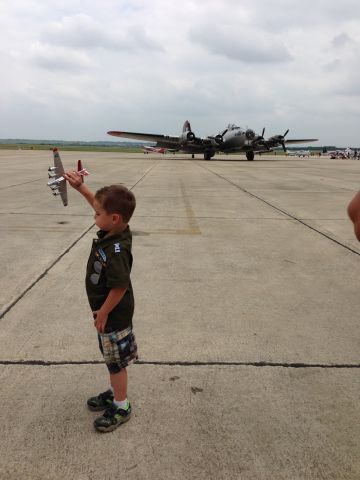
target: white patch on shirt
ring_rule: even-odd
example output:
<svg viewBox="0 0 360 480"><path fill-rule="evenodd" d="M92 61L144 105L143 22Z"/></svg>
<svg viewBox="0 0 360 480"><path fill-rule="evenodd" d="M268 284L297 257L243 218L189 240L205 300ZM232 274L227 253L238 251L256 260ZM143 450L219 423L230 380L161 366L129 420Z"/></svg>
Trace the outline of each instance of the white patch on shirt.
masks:
<svg viewBox="0 0 360 480"><path fill-rule="evenodd" d="M114 245L115 249L115 253L120 253L121 250L120 245L119 243L115 243Z"/></svg>

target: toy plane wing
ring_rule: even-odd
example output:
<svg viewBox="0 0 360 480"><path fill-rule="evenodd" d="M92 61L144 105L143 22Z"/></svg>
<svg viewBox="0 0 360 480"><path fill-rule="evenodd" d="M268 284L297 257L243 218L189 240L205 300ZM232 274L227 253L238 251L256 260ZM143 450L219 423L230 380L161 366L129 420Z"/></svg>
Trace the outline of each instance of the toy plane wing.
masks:
<svg viewBox="0 0 360 480"><path fill-rule="evenodd" d="M64 206L67 206L68 204L67 186L63 176L65 172L63 167L58 149L54 148L53 150L55 174L54 180L57 182L53 184L57 186L57 193L55 189L53 191L54 195L59 194Z"/></svg>

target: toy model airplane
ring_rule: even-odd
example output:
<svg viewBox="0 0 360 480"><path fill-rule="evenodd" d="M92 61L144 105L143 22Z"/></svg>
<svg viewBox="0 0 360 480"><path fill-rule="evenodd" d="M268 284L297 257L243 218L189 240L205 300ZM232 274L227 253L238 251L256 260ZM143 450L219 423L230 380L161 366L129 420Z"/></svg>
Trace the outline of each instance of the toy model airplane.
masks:
<svg viewBox="0 0 360 480"><path fill-rule="evenodd" d="M203 154L205 160L209 160L218 152L229 153L244 152L248 160L254 160L254 156L255 152L270 152L275 148L281 146L285 152L286 150L285 144L305 143L317 141L317 139L287 139L286 136L290 130L286 130L284 134L274 135L266 139L264 138L265 130L264 127L261 134L256 134L254 130L248 128L244 129L233 124L229 124L226 129L216 135L210 135L203 138L197 137L191 129L189 121L185 121L182 132L180 136L171 136L160 134L152 134L136 132L112 131L107 132L109 135L134 139L156 142L154 148L162 148L192 154L193 159L195 154Z"/></svg>
<svg viewBox="0 0 360 480"><path fill-rule="evenodd" d="M60 157L57 147L53 149L54 162L54 166L48 168L48 175L50 179L47 184L52 191L54 196L60 195L62 201L64 206L68 206L67 189L66 181L63 175L65 173ZM82 166L81 160L78 160L77 169L78 174L82 176L82 181L84 181L84 176L89 175L89 172L85 169Z"/></svg>

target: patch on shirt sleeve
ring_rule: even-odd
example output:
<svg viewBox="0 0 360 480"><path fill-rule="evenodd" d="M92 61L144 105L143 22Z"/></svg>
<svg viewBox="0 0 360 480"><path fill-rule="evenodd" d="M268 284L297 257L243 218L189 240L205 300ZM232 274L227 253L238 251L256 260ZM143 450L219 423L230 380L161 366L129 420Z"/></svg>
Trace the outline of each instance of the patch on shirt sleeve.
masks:
<svg viewBox="0 0 360 480"><path fill-rule="evenodd" d="M121 248L119 243L114 243L114 249L115 253L120 253L121 249Z"/></svg>

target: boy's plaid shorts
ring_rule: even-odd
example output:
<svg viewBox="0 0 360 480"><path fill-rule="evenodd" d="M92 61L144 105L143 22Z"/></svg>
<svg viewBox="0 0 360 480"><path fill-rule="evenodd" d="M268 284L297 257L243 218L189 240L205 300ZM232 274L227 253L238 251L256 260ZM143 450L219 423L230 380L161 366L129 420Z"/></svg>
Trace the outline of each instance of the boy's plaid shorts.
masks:
<svg viewBox="0 0 360 480"><path fill-rule="evenodd" d="M138 359L136 340L131 328L120 331L116 331L109 333L99 333L98 336L100 350L103 355L105 362L110 373L113 374L119 373L121 369L126 368L129 364Z"/></svg>

